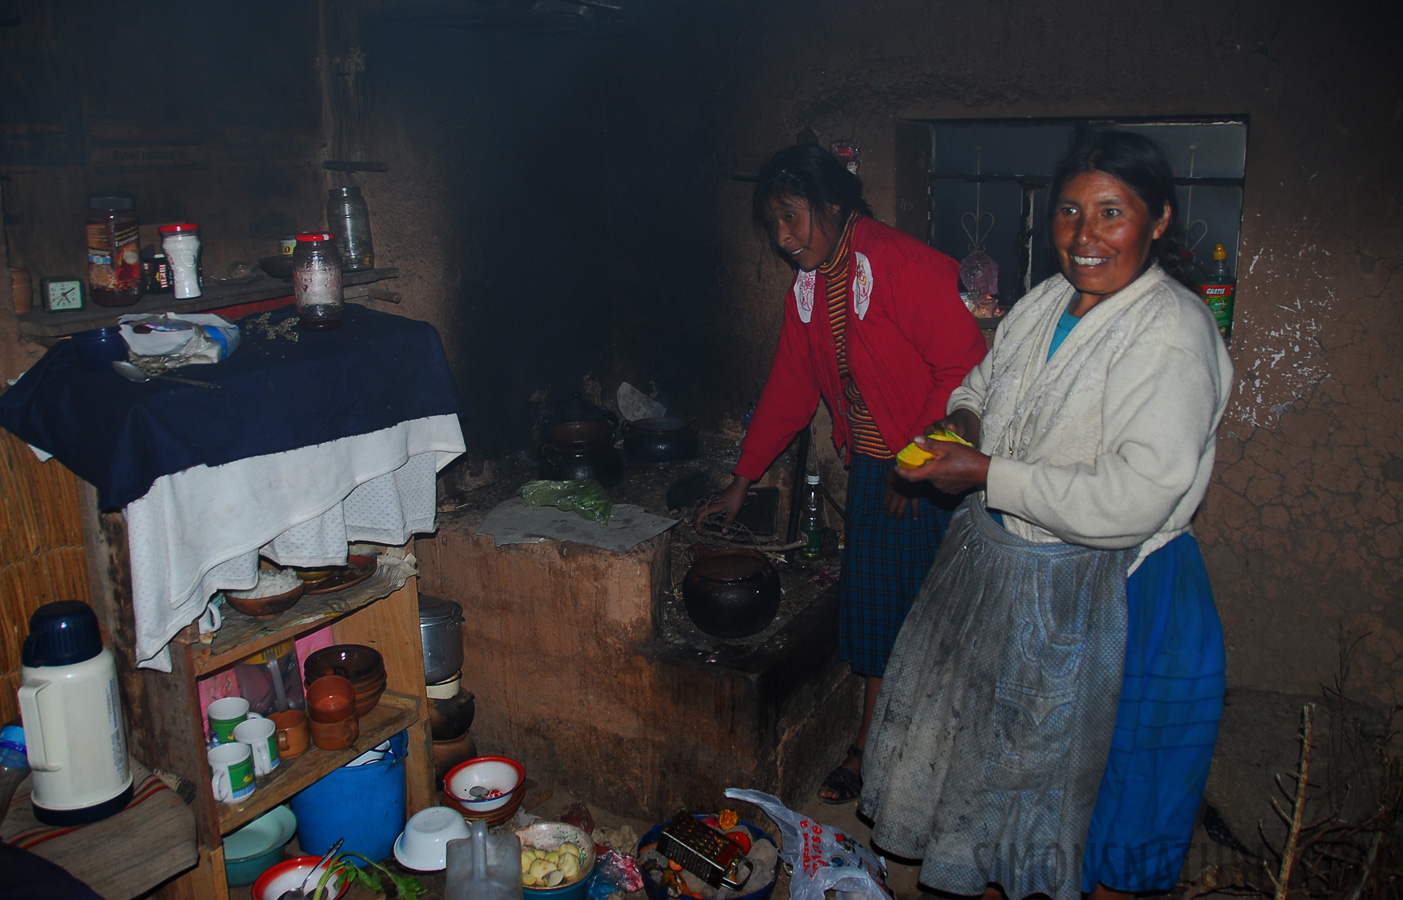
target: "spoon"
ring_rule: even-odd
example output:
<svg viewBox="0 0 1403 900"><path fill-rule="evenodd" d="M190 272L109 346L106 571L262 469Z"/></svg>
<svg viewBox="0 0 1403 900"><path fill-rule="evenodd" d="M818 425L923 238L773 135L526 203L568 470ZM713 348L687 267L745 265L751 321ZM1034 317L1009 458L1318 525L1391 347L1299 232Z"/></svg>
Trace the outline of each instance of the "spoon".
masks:
<svg viewBox="0 0 1403 900"><path fill-rule="evenodd" d="M484 786L480 785L476 785L469 789L468 794L470 800L477 800L485 797L489 790Z"/></svg>
<svg viewBox="0 0 1403 900"><path fill-rule="evenodd" d="M218 384L166 374L154 375L149 375L138 367L130 362L115 359L111 364L113 369L120 375L130 381L141 383L153 379L165 380L212 389L217 389L223 386Z"/></svg>
<svg viewBox="0 0 1403 900"><path fill-rule="evenodd" d="M303 882L296 888L283 892L277 900L304 900L307 896L305 890L309 881L316 875L318 870L334 856L343 844L344 838L336 841L304 878Z"/></svg>

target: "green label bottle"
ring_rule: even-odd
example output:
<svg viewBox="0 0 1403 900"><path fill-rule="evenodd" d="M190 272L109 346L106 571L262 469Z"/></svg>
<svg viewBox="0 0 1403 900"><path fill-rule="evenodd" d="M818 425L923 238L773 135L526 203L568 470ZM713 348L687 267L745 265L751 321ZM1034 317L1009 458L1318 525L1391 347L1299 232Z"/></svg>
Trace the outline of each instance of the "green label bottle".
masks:
<svg viewBox="0 0 1403 900"><path fill-rule="evenodd" d="M1213 255L1214 261L1199 284L1199 293L1213 313L1225 342L1230 342L1231 336L1236 284L1226 261L1227 254L1223 244L1216 244Z"/></svg>

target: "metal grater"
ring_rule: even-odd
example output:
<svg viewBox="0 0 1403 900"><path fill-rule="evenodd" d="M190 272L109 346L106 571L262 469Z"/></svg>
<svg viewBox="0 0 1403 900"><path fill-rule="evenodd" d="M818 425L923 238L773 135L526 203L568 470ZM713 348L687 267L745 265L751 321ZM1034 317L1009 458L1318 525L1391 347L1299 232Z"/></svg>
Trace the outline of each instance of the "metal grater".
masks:
<svg viewBox="0 0 1403 900"><path fill-rule="evenodd" d="M749 878L753 867L749 860L744 857L741 847L722 833L704 824L689 814L681 814L665 825L658 840L657 851L715 888L724 886L733 890L741 888Z"/></svg>

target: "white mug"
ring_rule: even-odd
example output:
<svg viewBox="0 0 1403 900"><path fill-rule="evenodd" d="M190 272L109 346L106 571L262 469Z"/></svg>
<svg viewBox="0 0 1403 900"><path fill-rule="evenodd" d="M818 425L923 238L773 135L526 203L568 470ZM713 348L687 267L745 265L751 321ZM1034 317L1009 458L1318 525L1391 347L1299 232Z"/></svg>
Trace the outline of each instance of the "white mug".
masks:
<svg viewBox="0 0 1403 900"><path fill-rule="evenodd" d="M252 794L255 789L255 772L252 760L252 750L247 744L237 742L218 745L208 751L208 759L211 770L211 790L216 800L227 803L238 803Z"/></svg>
<svg viewBox="0 0 1403 900"><path fill-rule="evenodd" d="M260 714L251 711L249 702L242 697L232 696L214 700L208 706L206 710L211 742L217 744L225 744L234 740L233 729L246 720L263 718Z"/></svg>
<svg viewBox="0 0 1403 900"><path fill-rule="evenodd" d="M268 719L260 717L252 717L234 727L233 737L235 741L249 746L252 752L255 774L261 776L270 774L280 763L279 748L276 735L277 731L276 724Z"/></svg>
<svg viewBox="0 0 1403 900"><path fill-rule="evenodd" d="M197 628L201 634L217 632L222 624L222 615L217 598L208 604L197 620Z"/></svg>

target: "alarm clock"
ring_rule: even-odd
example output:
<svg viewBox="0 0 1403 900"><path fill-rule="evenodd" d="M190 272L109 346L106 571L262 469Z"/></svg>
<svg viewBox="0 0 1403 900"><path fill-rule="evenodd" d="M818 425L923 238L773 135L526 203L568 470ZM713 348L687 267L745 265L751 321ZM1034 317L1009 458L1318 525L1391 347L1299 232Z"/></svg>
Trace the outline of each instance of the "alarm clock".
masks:
<svg viewBox="0 0 1403 900"><path fill-rule="evenodd" d="M50 312L81 310L85 302L86 289L83 280L73 277L50 277L40 280L40 295L45 309Z"/></svg>

